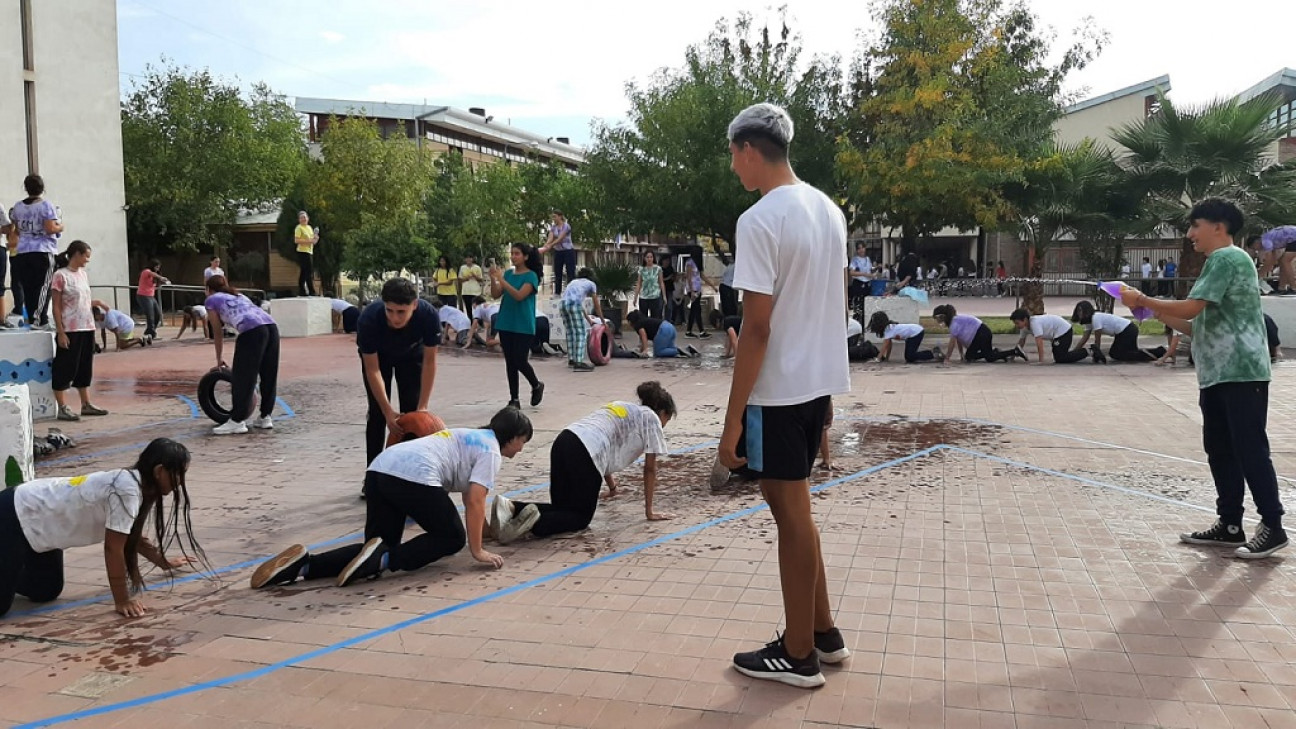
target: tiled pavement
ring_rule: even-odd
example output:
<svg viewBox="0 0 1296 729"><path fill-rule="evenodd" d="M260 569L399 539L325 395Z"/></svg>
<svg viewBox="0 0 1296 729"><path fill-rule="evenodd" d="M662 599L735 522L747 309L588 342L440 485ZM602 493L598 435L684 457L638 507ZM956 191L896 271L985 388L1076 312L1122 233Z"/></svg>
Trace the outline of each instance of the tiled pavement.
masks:
<svg viewBox="0 0 1296 729"><path fill-rule="evenodd" d="M285 341L282 400L295 412L272 433L215 439L176 394L192 395L192 380L209 365L210 351L193 342L99 357L102 401L113 417L64 427L82 443L47 460L42 473L85 471L128 463L144 440L163 434L183 438L196 455L189 477L196 529L221 579L192 579L151 591L152 616L130 622L112 614L97 548L70 551L65 599L44 609L21 600L0 624L0 723L136 727L666 727L1296 727L1296 581L1284 558L1249 564L1175 543L1176 532L1209 524L1213 494L1201 456L1192 371L1144 366L856 365L853 393L838 399L833 439L840 470L815 499L837 616L854 655L815 692L756 682L729 669L729 655L771 638L781 619L772 521L750 488L709 494L703 482L727 393L727 370L710 347L703 362L617 362L592 374L570 374L559 360L536 365L549 386L533 443L502 471L503 489L544 488L548 444L564 424L612 397L629 398L640 379L658 378L677 396L682 416L667 429L673 447L687 451L664 464L660 508L677 513L675 521L644 523L636 478L624 478L627 494L605 503L588 533L497 548L506 567L488 572L461 553L429 568L342 589L314 582L252 593L244 565L293 542L320 543L351 535L361 528L362 394L354 349L341 337ZM454 426L482 423L501 402L502 361L448 352L441 357L433 408ZM1296 367L1277 368L1269 429L1281 475L1296 476Z"/></svg>

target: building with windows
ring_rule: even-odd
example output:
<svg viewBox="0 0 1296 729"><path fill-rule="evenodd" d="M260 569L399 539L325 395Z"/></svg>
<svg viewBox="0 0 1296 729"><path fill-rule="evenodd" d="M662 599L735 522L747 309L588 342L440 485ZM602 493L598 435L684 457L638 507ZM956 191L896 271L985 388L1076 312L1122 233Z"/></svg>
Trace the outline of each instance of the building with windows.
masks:
<svg viewBox="0 0 1296 729"><path fill-rule="evenodd" d="M116 3L112 0L10 0L0 4L0 132L0 203L8 208L25 196L21 181L29 173L41 174L46 183L46 197L60 208L65 229L60 247L75 239L85 240L95 249L89 276L99 297L110 293L101 287L128 285L128 272L117 41Z"/></svg>

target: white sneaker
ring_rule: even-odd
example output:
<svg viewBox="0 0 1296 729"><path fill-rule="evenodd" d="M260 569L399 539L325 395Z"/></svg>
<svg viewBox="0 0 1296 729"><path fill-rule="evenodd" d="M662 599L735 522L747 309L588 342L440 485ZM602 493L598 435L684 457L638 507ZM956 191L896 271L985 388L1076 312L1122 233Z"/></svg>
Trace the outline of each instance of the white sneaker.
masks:
<svg viewBox="0 0 1296 729"><path fill-rule="evenodd" d="M271 416L267 415L265 416L259 416L253 420L251 427L261 429L269 430L274 428L273 422Z"/></svg>
<svg viewBox="0 0 1296 729"><path fill-rule="evenodd" d="M244 434L248 432L248 428L245 422L230 420L213 428L212 433L215 435Z"/></svg>
<svg viewBox="0 0 1296 729"><path fill-rule="evenodd" d="M520 538L529 532L539 519L540 513L535 504L527 504L511 519L501 524L498 530L497 539L501 545L506 545Z"/></svg>
<svg viewBox="0 0 1296 729"><path fill-rule="evenodd" d="M497 495L494 499L489 517L489 528L490 536L498 540L498 536L502 526L513 518L514 511L512 503L510 500L501 495Z"/></svg>

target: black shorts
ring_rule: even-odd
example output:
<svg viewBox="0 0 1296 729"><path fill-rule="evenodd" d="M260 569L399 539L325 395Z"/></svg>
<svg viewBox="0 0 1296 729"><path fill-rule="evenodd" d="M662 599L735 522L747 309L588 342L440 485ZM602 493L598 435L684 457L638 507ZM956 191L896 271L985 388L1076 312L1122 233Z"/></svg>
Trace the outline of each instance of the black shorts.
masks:
<svg viewBox="0 0 1296 729"><path fill-rule="evenodd" d="M824 396L807 402L788 406L747 406L744 418L744 429L737 448L739 457L747 457L747 468L759 474L762 479L794 481L809 479L831 409L831 397Z"/></svg>
<svg viewBox="0 0 1296 729"><path fill-rule="evenodd" d="M741 335L742 317L738 316L728 316L723 318L723 326L724 330L733 329L736 335Z"/></svg>
<svg viewBox="0 0 1296 729"><path fill-rule="evenodd" d="M91 386L93 371L93 363L95 340L95 330L85 331L67 332L69 347L65 349L57 346L52 369L52 390L57 391L66 391L69 387L84 388Z"/></svg>
<svg viewBox="0 0 1296 729"><path fill-rule="evenodd" d="M1296 253L1296 241L1293 241L1286 244L1284 252L1289 253Z"/></svg>

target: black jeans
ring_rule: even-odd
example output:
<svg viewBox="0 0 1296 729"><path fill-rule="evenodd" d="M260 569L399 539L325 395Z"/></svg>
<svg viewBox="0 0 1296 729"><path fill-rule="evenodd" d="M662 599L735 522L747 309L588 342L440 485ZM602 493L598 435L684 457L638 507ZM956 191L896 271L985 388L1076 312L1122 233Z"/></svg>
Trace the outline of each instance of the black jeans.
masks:
<svg viewBox="0 0 1296 729"><path fill-rule="evenodd" d="M22 595L34 602L50 602L61 594L64 584L62 549L39 553L33 551L23 532L15 510L13 489L0 491L0 617L8 612L16 595Z"/></svg>
<svg viewBox="0 0 1296 729"><path fill-rule="evenodd" d="M738 315L738 297L736 289L722 283L719 288L721 313L726 317Z"/></svg>
<svg viewBox="0 0 1296 729"><path fill-rule="evenodd" d="M696 325L698 333L705 332L705 327L703 325L701 295L693 295L688 306L688 316L686 330L691 333Z"/></svg>
<svg viewBox="0 0 1296 729"><path fill-rule="evenodd" d="M965 347L965 354L964 359L969 362L984 359L988 362L993 362L1010 359L1013 355L1011 351L1001 351L992 347L992 332L987 325L982 324L976 333L971 343Z"/></svg>
<svg viewBox="0 0 1296 729"><path fill-rule="evenodd" d="M1203 418L1203 444L1217 492L1217 514L1225 524L1241 525L1244 510L1243 499L1248 486L1263 522L1273 528L1280 528L1283 511L1266 431L1269 382L1237 382L1219 384L1199 390L1199 403Z"/></svg>
<svg viewBox="0 0 1296 729"><path fill-rule="evenodd" d="M418 569L444 557L458 553L466 544L465 529L454 504L446 490L434 485L412 482L389 475L370 471L366 473L365 482L366 503L365 540L380 538L387 550L389 571L409 571ZM360 553L363 544L352 544L310 556L308 579L335 577ZM424 532L408 541L402 542L406 518L413 520Z"/></svg>
<svg viewBox="0 0 1296 729"><path fill-rule="evenodd" d="M280 352L280 339L277 325L272 323L258 326L240 334L235 341L232 369L232 397L231 420L242 422L248 419L252 412L252 395L259 376L260 379L260 416L269 416L274 409L277 390L277 380Z"/></svg>
<svg viewBox="0 0 1296 729"><path fill-rule="evenodd" d="M1156 357L1138 347L1138 340L1139 328L1137 324L1132 323L1114 337L1108 353L1111 358L1118 361L1135 362L1147 362L1154 361Z"/></svg>
<svg viewBox="0 0 1296 729"><path fill-rule="evenodd" d="M533 389L540 383L529 361L529 356L535 335L501 330L497 333L505 361L507 377L510 395L510 400L519 400L519 374L526 378Z"/></svg>
<svg viewBox="0 0 1296 729"><path fill-rule="evenodd" d="M43 326L49 324L50 304L49 297L54 265L54 254L31 252L19 254L12 259L13 268L12 277L15 290L21 288L21 294L15 296L15 304L16 308L25 304L28 312L27 320L30 324Z"/></svg>
<svg viewBox="0 0 1296 729"><path fill-rule="evenodd" d="M541 515L530 532L538 537L578 531L588 527L597 509L603 479L583 442L571 430L563 430L552 443L550 455L550 504L536 503ZM517 503L519 509L526 503Z"/></svg>
<svg viewBox="0 0 1296 729"><path fill-rule="evenodd" d="M663 299L659 297L650 299L640 297L638 304L638 308L641 314L650 318L662 318L663 308Z"/></svg>
<svg viewBox="0 0 1296 729"><path fill-rule="evenodd" d="M562 291L562 286L565 272L567 282L571 282L575 278L577 257L575 249L554 250L553 257L554 293L559 295Z"/></svg>
<svg viewBox="0 0 1296 729"><path fill-rule="evenodd" d="M392 379L394 374L398 392L399 414L416 411L420 394L424 348L419 346L409 354L400 358L388 358L378 354L378 369L386 394L390 400ZM365 388L368 404L365 439L366 443L366 466L383 451L386 441L386 419L369 386L369 382L365 374L362 359L362 378Z"/></svg>
<svg viewBox="0 0 1296 729"><path fill-rule="evenodd" d="M929 361L934 359L934 353L929 350L921 350L920 348L925 334L921 332L916 335L909 338L904 341L905 347L904 358L907 363L913 363Z"/></svg>
<svg viewBox="0 0 1296 729"><path fill-rule="evenodd" d="M162 316L161 307L155 295L145 295L136 293L136 300L145 318L145 330L144 334L151 337L156 335L156 328L160 324Z"/></svg>
<svg viewBox="0 0 1296 729"><path fill-rule="evenodd" d="M313 283L314 276L313 271L313 254L298 251L296 255L300 270L298 284L298 294L303 294L307 296L314 296L315 294Z"/></svg>
<svg viewBox="0 0 1296 729"><path fill-rule="evenodd" d="M459 296L460 302L459 300L460 307L464 313L468 315L470 319L472 318L473 304L473 300L479 295L475 294L462 294Z"/></svg>
<svg viewBox="0 0 1296 729"><path fill-rule="evenodd" d="M1088 357L1088 352L1082 349L1076 350L1072 350L1072 344L1074 335L1072 331L1068 331L1061 336L1052 341L1052 355L1055 363L1061 364L1068 363L1073 363L1081 361Z"/></svg>

